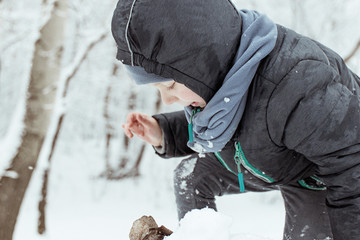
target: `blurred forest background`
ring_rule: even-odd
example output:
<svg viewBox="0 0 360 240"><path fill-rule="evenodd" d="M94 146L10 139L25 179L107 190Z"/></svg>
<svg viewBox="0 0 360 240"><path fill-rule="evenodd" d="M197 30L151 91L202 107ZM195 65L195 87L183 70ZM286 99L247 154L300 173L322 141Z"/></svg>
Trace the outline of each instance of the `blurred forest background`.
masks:
<svg viewBox="0 0 360 240"><path fill-rule="evenodd" d="M89 235L98 238L95 230L87 229L88 235L77 225L78 234L65 235L64 230L84 220L90 210L94 218L102 214L95 209L100 205L108 209L112 206L130 204L123 199L138 198L142 195L131 195L126 186L143 181L140 176L146 176L149 192L145 192L145 201L174 205L170 196L172 172L178 161L162 160L153 154L151 147L136 139L129 141L122 132L121 125L129 111L141 111L149 114L180 109L180 106L163 106L155 89L135 86L115 57L116 47L111 34L110 23L116 0L101 1L97 0L0 0L0 210L0 239L34 239L38 237L44 239L89 239ZM233 0L238 8L254 9L267 14L276 22L317 40L338 52L354 72L360 74L360 19L358 15L360 1L356 0ZM120 221L113 216L103 215L103 221ZM84 227L99 226L99 222L86 222ZM126 218L128 212L119 209L117 213ZM109 233L115 239L122 239L115 236L120 229ZM125 181L130 184L119 187L118 183ZM166 198L163 202L158 201L159 197ZM68 222L64 228L59 225ZM172 207L171 214L176 212Z"/></svg>

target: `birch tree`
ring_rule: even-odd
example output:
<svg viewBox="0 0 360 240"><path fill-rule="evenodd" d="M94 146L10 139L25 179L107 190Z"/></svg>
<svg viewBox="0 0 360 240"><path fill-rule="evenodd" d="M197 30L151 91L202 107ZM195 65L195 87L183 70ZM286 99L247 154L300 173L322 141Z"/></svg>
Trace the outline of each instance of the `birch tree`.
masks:
<svg viewBox="0 0 360 240"><path fill-rule="evenodd" d="M0 183L0 190L1 194L0 201L0 239L5 240L11 240L21 204L32 174L32 170L35 168L42 145L47 132L52 113L52 108L56 94L56 84L59 77L63 45L65 21L66 4L66 0L59 0L54 2L52 13L50 18L40 31L40 38L36 41L30 80L27 96L27 103L24 121L25 128L22 137L22 142L15 157L12 160L11 166L7 170L8 174L1 178Z"/></svg>

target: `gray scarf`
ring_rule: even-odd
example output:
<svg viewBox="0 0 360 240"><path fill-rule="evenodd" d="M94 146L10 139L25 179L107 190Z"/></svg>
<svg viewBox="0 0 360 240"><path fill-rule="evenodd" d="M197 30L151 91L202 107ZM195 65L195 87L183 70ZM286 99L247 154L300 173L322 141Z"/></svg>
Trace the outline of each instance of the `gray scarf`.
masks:
<svg viewBox="0 0 360 240"><path fill-rule="evenodd" d="M234 60L234 64L226 76L221 87L207 104L205 108L200 112L193 114L193 107L185 107L185 112L188 122L192 124L192 130L193 140L188 142L188 146L195 151L200 153L220 151L233 136L241 120L246 104L248 89L256 72L261 60L269 54L274 48L277 38L277 28L274 22L269 19L266 15L262 15L255 11L246 10L238 11L242 18L242 34L239 48Z"/></svg>

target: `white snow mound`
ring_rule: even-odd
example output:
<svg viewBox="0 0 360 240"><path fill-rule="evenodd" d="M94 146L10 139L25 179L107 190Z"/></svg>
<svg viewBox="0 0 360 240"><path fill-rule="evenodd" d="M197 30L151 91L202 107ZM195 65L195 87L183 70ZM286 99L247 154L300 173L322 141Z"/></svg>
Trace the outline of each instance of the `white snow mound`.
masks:
<svg viewBox="0 0 360 240"><path fill-rule="evenodd" d="M193 210L185 215L185 217L180 221L179 228L170 236L165 238L165 240L232 240L274 240L263 236L258 236L253 234L239 233L233 234L230 228L233 222L232 218L228 216L208 208L206 208L199 210ZM239 230L241 230L241 226L239 226Z"/></svg>
<svg viewBox="0 0 360 240"><path fill-rule="evenodd" d="M220 213L216 212L212 209L205 208L200 210L193 210L185 215L185 217L180 221L180 225L178 229L170 236L165 239L167 240L225 240L230 240L230 227L232 222L231 218Z"/></svg>

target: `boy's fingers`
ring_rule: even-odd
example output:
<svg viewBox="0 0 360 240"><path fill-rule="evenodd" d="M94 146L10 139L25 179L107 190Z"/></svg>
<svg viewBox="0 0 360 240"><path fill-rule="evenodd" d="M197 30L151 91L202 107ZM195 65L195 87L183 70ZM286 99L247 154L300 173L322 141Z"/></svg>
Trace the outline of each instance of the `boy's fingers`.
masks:
<svg viewBox="0 0 360 240"><path fill-rule="evenodd" d="M131 131L136 134L142 136L144 131L144 127L141 124L137 123L133 123L130 127Z"/></svg>
<svg viewBox="0 0 360 240"><path fill-rule="evenodd" d="M139 122L145 126L153 127L151 126L153 125L151 121L150 122L151 117L142 115L139 115L137 119Z"/></svg>
<svg viewBox="0 0 360 240"><path fill-rule="evenodd" d="M121 124L124 129L126 135L130 138L131 138L135 135L134 134L142 139L144 139L145 134L144 133L146 128L151 127L151 122L147 116L148 115L137 113L130 113L132 114L128 114L125 124Z"/></svg>
<svg viewBox="0 0 360 240"><path fill-rule="evenodd" d="M138 125L139 123L139 121L138 121L136 116L134 115L133 115L127 119L127 121L126 126L127 124L129 128L133 128L133 127Z"/></svg>
<svg viewBox="0 0 360 240"><path fill-rule="evenodd" d="M138 114L132 113L131 113L127 115L126 122L127 124L131 124L137 121L136 119L136 115Z"/></svg>
<svg viewBox="0 0 360 240"><path fill-rule="evenodd" d="M134 137L133 136L132 132L128 129L125 128L124 130L126 135L130 138Z"/></svg>
<svg viewBox="0 0 360 240"><path fill-rule="evenodd" d="M128 114L126 118L126 123L130 123L131 122L132 114Z"/></svg>
<svg viewBox="0 0 360 240"><path fill-rule="evenodd" d="M147 118L146 117L142 115L138 115L137 118L138 121L144 124L148 123L149 122Z"/></svg>
<svg viewBox="0 0 360 240"><path fill-rule="evenodd" d="M130 138L134 137L133 136L132 132L131 131L128 124L122 124L122 128L123 128L126 135Z"/></svg>

